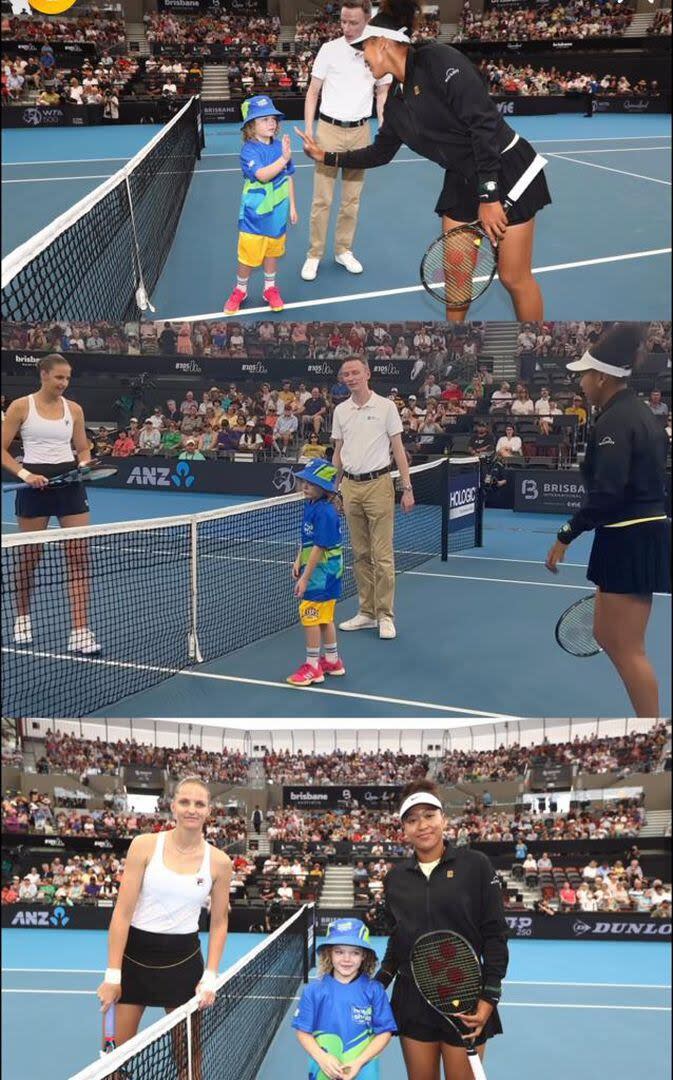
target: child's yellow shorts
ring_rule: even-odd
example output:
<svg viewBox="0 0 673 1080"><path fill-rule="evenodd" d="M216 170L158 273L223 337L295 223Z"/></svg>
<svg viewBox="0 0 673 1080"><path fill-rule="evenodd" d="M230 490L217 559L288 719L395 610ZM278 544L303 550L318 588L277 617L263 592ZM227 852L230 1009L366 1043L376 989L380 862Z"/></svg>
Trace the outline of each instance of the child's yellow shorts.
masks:
<svg viewBox="0 0 673 1080"><path fill-rule="evenodd" d="M239 232L238 251L238 261L244 265L251 267L257 267L261 266L265 258L279 258L285 254L286 240L285 235L277 238Z"/></svg>
<svg viewBox="0 0 673 1080"><path fill-rule="evenodd" d="M303 626L311 626L328 625L334 622L334 617L336 601L335 599L323 601L301 601L299 608L300 621Z"/></svg>

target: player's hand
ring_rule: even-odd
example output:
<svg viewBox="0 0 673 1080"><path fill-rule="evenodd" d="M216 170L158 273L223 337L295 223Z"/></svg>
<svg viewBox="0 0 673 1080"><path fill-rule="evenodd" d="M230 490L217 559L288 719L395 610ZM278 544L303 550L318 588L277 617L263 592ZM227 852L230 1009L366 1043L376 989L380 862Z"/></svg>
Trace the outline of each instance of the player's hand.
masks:
<svg viewBox="0 0 673 1080"><path fill-rule="evenodd" d="M402 494L400 504L402 509L405 513L411 511L415 505L415 500L413 491L404 491Z"/></svg>
<svg viewBox="0 0 673 1080"><path fill-rule="evenodd" d="M493 202L489 203L481 203L479 207L479 220L490 240L495 245L504 238L508 223L505 210L500 202Z"/></svg>
<svg viewBox="0 0 673 1080"><path fill-rule="evenodd" d="M281 145L281 151L283 159L287 162L291 161L292 154L291 141L289 135L285 134L282 138Z"/></svg>
<svg viewBox="0 0 673 1080"><path fill-rule="evenodd" d="M45 475L30 473L24 482L28 484L33 488L39 489L48 486L49 480Z"/></svg>
<svg viewBox="0 0 673 1080"><path fill-rule="evenodd" d="M291 225L295 226L298 222L299 218L296 208L294 206L290 208L290 221Z"/></svg>
<svg viewBox="0 0 673 1080"><path fill-rule="evenodd" d="M553 573L558 573L558 564L564 561L568 545L566 545L557 540L551 548L548 553L545 561L545 565L548 570Z"/></svg>
<svg viewBox="0 0 673 1080"><path fill-rule="evenodd" d="M294 594L297 599L302 599L305 593L308 583L304 574L297 581L296 586L295 584Z"/></svg>
<svg viewBox="0 0 673 1080"><path fill-rule="evenodd" d="M301 567L300 563L297 559L293 564L292 569L292 575L295 580L299 579L301 572Z"/></svg>
<svg viewBox="0 0 673 1080"><path fill-rule="evenodd" d="M201 984L199 983L196 988L196 994L199 998L199 1002L198 1006L200 1010L210 1007L215 1003L216 997L215 991L213 990L200 989Z"/></svg>
<svg viewBox="0 0 673 1080"><path fill-rule="evenodd" d="M321 1069L330 1080L347 1080L348 1075L345 1070L346 1067L341 1064L336 1056L326 1053L320 1057L319 1065Z"/></svg>
<svg viewBox="0 0 673 1080"><path fill-rule="evenodd" d="M96 990L96 994L101 1004L101 1012L106 1013L108 1009L118 1001L121 996L121 983L110 983L103 981Z"/></svg>
<svg viewBox="0 0 673 1080"><path fill-rule="evenodd" d="M470 1030L469 1034L463 1035L463 1040L469 1041L480 1036L486 1024L494 1009L492 1004L484 1000L480 999L474 1013L460 1014L456 1014L458 1019Z"/></svg>
<svg viewBox="0 0 673 1080"><path fill-rule="evenodd" d="M295 126L294 131L302 140L305 154L318 163L324 163L325 151L321 149L313 137L306 132L303 132Z"/></svg>
<svg viewBox="0 0 673 1080"><path fill-rule="evenodd" d="M343 1072L344 1076L351 1080L358 1076L361 1070L361 1066L360 1066L357 1061L343 1065Z"/></svg>

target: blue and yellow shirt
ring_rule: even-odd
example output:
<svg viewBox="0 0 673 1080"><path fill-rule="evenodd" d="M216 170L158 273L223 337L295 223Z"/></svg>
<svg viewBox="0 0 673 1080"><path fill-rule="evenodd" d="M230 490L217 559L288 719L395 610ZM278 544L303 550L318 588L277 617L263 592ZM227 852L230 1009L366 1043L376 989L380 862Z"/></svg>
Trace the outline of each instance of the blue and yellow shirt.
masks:
<svg viewBox="0 0 673 1080"><path fill-rule="evenodd" d="M304 596L305 600L321 601L337 599L341 596L343 567L342 533L340 517L337 510L326 497L315 500L305 500L303 513L300 563L303 568L307 564L312 549L315 545L324 549L322 559L315 568Z"/></svg>
<svg viewBox="0 0 673 1080"><path fill-rule="evenodd" d="M241 232L273 238L284 236L288 225L290 204L289 179L296 171L292 159L273 180L263 183L256 179L256 173L261 169L277 161L282 153L281 141L275 140L268 144L252 140L244 143L240 156L240 163L245 180L239 214L239 228Z"/></svg>
<svg viewBox="0 0 673 1080"><path fill-rule="evenodd" d="M340 983L331 975L325 975L307 986L304 990L292 1023L293 1028L313 1035L322 1049L338 1058L342 1064L348 1064L360 1056L376 1035L397 1031L390 1003L383 987L380 983L363 974L349 984ZM379 1080L378 1058L365 1065L358 1075L358 1080ZM325 1074L312 1059L309 1068L309 1080L326 1080Z"/></svg>

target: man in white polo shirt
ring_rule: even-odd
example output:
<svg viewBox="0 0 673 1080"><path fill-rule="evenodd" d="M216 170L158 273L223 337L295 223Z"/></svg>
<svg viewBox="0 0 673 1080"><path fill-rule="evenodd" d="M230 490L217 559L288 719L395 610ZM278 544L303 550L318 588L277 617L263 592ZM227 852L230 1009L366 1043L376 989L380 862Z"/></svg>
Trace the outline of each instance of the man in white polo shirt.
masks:
<svg viewBox="0 0 673 1080"><path fill-rule="evenodd" d="M401 437L403 425L395 402L375 393L369 388L370 369L360 357L345 360L339 373L351 396L335 407L331 434L335 444L333 463L337 469L352 545L355 577L358 585L359 611L354 617L340 624L340 629L350 631L378 627L379 637L390 640L396 636L393 611L395 576L393 539L395 504L395 491L391 471L391 454L399 471L402 484L401 508L406 512L413 510L414 500L408 464Z"/></svg>
<svg viewBox="0 0 673 1080"><path fill-rule="evenodd" d="M320 98L320 108L316 136L318 143L325 151L340 152L363 148L371 144L370 119L375 93L378 119L381 124L385 101L392 78L388 76L376 81L366 66L361 53L348 44L362 34L372 14L371 0L345 0L341 9L342 37L323 44L316 55L305 103L305 131L313 136L315 116ZM319 263L324 254L330 213L338 169L320 164L315 167L313 196L310 224L310 247L300 275L304 280L313 281L317 275ZM341 199L335 229L335 261L351 273L359 274L364 269L352 250L365 171L343 169Z"/></svg>

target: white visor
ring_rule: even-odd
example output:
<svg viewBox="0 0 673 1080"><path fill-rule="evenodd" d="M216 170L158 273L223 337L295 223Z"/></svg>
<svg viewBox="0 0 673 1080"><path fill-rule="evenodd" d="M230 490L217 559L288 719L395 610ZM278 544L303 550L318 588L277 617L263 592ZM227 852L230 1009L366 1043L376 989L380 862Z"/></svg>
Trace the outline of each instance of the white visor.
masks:
<svg viewBox="0 0 673 1080"><path fill-rule="evenodd" d="M400 818L403 818L406 813L416 805L428 805L437 808L443 812L443 807L441 801L434 795L430 793L421 791L413 794L405 799L399 811Z"/></svg>
<svg viewBox="0 0 673 1080"><path fill-rule="evenodd" d="M619 378L625 378L631 375L632 368L625 368L614 365L608 364L596 358L587 350L579 360L570 363L566 365L567 369L571 371L584 371L592 369Z"/></svg>
<svg viewBox="0 0 673 1080"><path fill-rule="evenodd" d="M374 25L368 25L365 29L360 37L349 43L352 47L360 49L367 40L371 38L386 38L390 40L406 44L410 44L411 40L406 31L406 28L396 30Z"/></svg>

